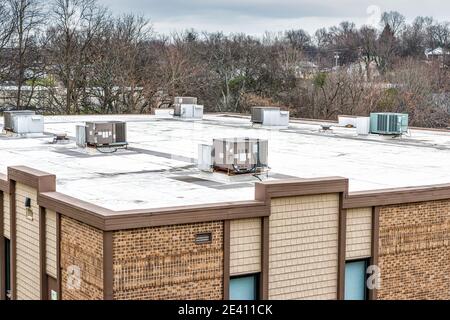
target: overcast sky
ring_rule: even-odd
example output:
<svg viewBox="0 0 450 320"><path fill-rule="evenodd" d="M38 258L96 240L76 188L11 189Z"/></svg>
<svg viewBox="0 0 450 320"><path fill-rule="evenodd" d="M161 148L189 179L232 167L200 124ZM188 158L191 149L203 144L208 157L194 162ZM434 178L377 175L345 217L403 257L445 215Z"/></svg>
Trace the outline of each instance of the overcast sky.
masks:
<svg viewBox="0 0 450 320"><path fill-rule="evenodd" d="M405 15L409 22L418 15L431 16L441 21L450 21L450 1L446 0L324 0L98 0L104 5L108 7L115 13L123 13L130 12L141 13L150 18L155 30L159 33L167 33L192 28L203 31L243 32L255 35L260 35L267 31L275 32L289 29L302 28L312 33L319 28L335 25L344 20L349 20L354 22L359 26L363 24L374 24L378 19L380 12L395 10Z"/></svg>

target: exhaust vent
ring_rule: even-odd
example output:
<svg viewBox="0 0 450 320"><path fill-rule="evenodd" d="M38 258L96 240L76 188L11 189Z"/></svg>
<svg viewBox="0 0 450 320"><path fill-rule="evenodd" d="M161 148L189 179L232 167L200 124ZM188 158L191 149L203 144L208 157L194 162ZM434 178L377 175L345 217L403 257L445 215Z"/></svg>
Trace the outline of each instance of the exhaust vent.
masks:
<svg viewBox="0 0 450 320"><path fill-rule="evenodd" d="M207 244L212 242L212 233L208 232L210 233L202 233L196 234L195 239L195 243L198 244Z"/></svg>

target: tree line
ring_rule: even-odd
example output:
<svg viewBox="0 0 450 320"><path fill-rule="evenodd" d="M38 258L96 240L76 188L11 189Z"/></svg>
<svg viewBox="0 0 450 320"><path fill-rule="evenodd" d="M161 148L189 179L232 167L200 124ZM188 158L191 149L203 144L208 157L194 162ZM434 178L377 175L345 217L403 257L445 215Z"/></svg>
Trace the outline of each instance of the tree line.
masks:
<svg viewBox="0 0 450 320"><path fill-rule="evenodd" d="M358 27L348 20L334 27L319 29L312 35L301 29L265 33L258 37L242 34L229 34L191 30L166 35L156 34L148 17L134 14L114 15L95 0L0 0L0 108L34 108L45 114L127 113L149 113L155 108L170 106L174 96L197 96L207 111L245 113L254 105L273 105L288 108L293 116L305 118L335 119L340 114L366 115L375 111L409 112L412 125L435 127L447 127L450 108L450 84L448 67L450 59L450 23L437 21L430 17L418 17L410 23L398 12L384 12L379 25Z"/></svg>

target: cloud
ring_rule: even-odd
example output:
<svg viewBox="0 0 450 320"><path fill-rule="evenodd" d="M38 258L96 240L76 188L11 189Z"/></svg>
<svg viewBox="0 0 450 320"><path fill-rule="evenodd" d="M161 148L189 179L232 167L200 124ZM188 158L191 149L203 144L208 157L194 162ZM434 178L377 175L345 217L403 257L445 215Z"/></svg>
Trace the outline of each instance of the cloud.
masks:
<svg viewBox="0 0 450 320"><path fill-rule="evenodd" d="M279 31L294 28L302 28L312 33L318 28L331 26L347 19L361 25L367 23L371 17L366 10L371 6L377 6L382 11L396 10L407 16L409 21L419 15L432 16L440 20L449 20L450 2L439 0L428 0L425 4L424 0L398 0L394 1L384 0L338 0L334 1L322 0L185 0L98 0L104 5L110 8L115 13L133 12L142 13L151 19L157 32L164 33L192 28L208 31L241 32L258 35L268 31Z"/></svg>

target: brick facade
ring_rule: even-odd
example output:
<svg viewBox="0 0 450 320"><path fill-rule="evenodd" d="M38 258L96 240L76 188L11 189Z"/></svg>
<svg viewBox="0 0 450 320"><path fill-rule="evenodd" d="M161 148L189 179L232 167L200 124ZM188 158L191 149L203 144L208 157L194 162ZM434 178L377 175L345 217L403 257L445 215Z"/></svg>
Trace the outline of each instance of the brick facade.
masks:
<svg viewBox="0 0 450 320"><path fill-rule="evenodd" d="M217 300L223 298L223 222L213 222L146 228L121 231L114 232L113 238L114 286L114 299L196 299ZM208 244L195 244L196 233L212 232L212 242Z"/></svg>
<svg viewBox="0 0 450 320"><path fill-rule="evenodd" d="M96 300L103 299L103 232L85 224L64 216L61 216L61 250L62 300ZM77 283L78 269L81 281Z"/></svg>
<svg viewBox="0 0 450 320"><path fill-rule="evenodd" d="M379 264L381 271L381 288L378 292L378 299L450 299L450 200L445 200L389 206L380 208L380 219Z"/></svg>

